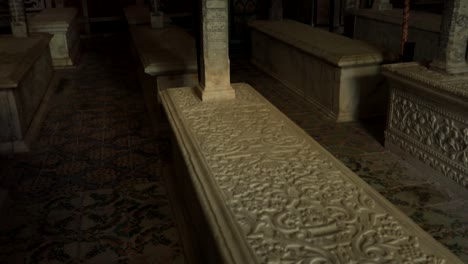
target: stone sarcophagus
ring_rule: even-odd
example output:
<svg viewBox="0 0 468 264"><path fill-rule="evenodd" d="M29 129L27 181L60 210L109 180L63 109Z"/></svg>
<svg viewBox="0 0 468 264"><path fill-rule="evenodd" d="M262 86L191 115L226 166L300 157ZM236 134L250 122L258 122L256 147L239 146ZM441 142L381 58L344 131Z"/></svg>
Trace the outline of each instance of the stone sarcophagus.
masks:
<svg viewBox="0 0 468 264"><path fill-rule="evenodd" d="M431 70L417 63L404 63L385 66L382 73L387 76L390 84L391 94L389 114L385 144L387 148L404 156L423 171L440 174L453 180L468 188L468 74L451 75Z"/></svg>
<svg viewBox="0 0 468 264"><path fill-rule="evenodd" d="M28 151L30 143L39 130L42 119L45 117L47 102L57 85L57 79L52 64L50 52L48 47L50 39L50 34L34 34L31 38L0 37L0 153L21 152Z"/></svg>
<svg viewBox="0 0 468 264"><path fill-rule="evenodd" d="M54 67L67 67L75 65L76 59L80 49L80 41L79 31L76 20L78 10L75 8L48 8L31 18L29 22L29 28L31 32L40 32L49 33L53 35L50 45L50 50L52 57Z"/></svg>
<svg viewBox="0 0 468 264"><path fill-rule="evenodd" d="M382 80L380 73L380 66L384 60L384 54L379 50L365 43L321 30L301 23L289 20L275 21L258 21L248 23L252 30L252 63L280 81L287 87L321 109L337 122L355 121L361 117L371 117L385 114L387 102L387 88L379 86Z"/></svg>

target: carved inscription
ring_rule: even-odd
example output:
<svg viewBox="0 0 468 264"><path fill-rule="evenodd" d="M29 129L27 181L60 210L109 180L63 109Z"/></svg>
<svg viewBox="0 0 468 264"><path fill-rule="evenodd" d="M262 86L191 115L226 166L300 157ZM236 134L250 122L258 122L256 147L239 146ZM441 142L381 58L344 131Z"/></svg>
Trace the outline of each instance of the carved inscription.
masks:
<svg viewBox="0 0 468 264"><path fill-rule="evenodd" d="M228 13L227 8L226 1L210 0L206 0L206 6L204 12L204 39L207 43L207 55L219 54L216 50L222 49L226 49L227 47ZM211 54L210 50L215 50L213 54Z"/></svg>

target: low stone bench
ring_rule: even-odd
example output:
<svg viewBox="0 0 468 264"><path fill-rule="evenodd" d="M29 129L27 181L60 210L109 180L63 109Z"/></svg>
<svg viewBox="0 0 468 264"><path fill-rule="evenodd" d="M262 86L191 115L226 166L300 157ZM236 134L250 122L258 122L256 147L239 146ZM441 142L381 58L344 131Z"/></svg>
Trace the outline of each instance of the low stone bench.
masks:
<svg viewBox="0 0 468 264"><path fill-rule="evenodd" d="M174 134L176 146L177 174L170 178L177 191L183 198L184 222L193 226L191 240L200 263L409 263L463 263L362 180L247 84L233 84L236 94L236 100L215 102L201 102L194 89L189 87L163 90L160 95Z"/></svg>
<svg viewBox="0 0 468 264"><path fill-rule="evenodd" d="M53 35L50 45L50 49L54 66L57 67L69 67L76 64L76 60L80 50L80 39L78 26L76 21L78 10L75 8L46 8L29 20L29 28L31 32L42 32L49 33Z"/></svg>
<svg viewBox="0 0 468 264"><path fill-rule="evenodd" d="M138 72L138 77L143 88L146 103L150 114L156 123L160 114L159 105L154 103L159 102L157 91L171 87L192 86L198 84L198 67L195 40L187 32L180 28L176 27L169 27L161 29L152 29L150 26L130 26L131 39L133 48L140 65Z"/></svg>
<svg viewBox="0 0 468 264"><path fill-rule="evenodd" d="M455 181L463 186L468 188L468 74L450 75L428 69L427 67L417 63L403 63L401 64L393 64L385 66L383 72L389 81L391 94L387 129L385 133L385 147L398 154L403 156L422 171L442 176L441 180L448 178Z"/></svg>
<svg viewBox="0 0 468 264"><path fill-rule="evenodd" d="M21 152L28 151L30 144L36 135L45 116L48 102L56 87L58 82L52 64L49 46L49 42L52 37L48 34L34 34L29 38L17 38L10 36L0 37L0 153Z"/></svg>
<svg viewBox="0 0 468 264"><path fill-rule="evenodd" d="M281 21L254 21L248 24L252 30L252 63L280 81L289 88L320 108L331 117L339 122L356 120L360 117L369 117L379 115L385 115L388 89L378 85L383 79L380 74L380 65L384 59L381 51L363 42L354 40L297 22L288 20Z"/></svg>

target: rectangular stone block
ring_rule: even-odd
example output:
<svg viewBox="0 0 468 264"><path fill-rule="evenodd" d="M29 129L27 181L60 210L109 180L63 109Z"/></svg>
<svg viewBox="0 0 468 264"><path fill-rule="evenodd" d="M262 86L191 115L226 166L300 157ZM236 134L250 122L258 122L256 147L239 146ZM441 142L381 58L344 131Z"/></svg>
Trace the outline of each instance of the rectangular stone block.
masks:
<svg viewBox="0 0 468 264"><path fill-rule="evenodd" d="M385 86L377 86L383 79L380 73L380 65L384 58L380 51L364 43L317 29L301 23L288 20L282 21L255 21L250 24L252 28L252 56L251 61L260 68L280 81L287 87L318 107L338 122L354 121L362 117L369 117L386 114L387 96L387 90Z"/></svg>

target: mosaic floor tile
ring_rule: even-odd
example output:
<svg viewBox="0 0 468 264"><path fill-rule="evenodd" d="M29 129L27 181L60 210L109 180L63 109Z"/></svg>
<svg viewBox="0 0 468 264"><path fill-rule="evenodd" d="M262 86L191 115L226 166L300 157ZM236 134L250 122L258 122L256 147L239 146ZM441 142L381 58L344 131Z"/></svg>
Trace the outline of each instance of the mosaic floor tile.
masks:
<svg viewBox="0 0 468 264"><path fill-rule="evenodd" d="M452 202L454 198L453 198L452 194L441 186L435 183L424 183L426 184L403 186L385 190L381 192L388 199L395 205L405 205L422 207L426 206L435 205L443 203L447 203Z"/></svg>

